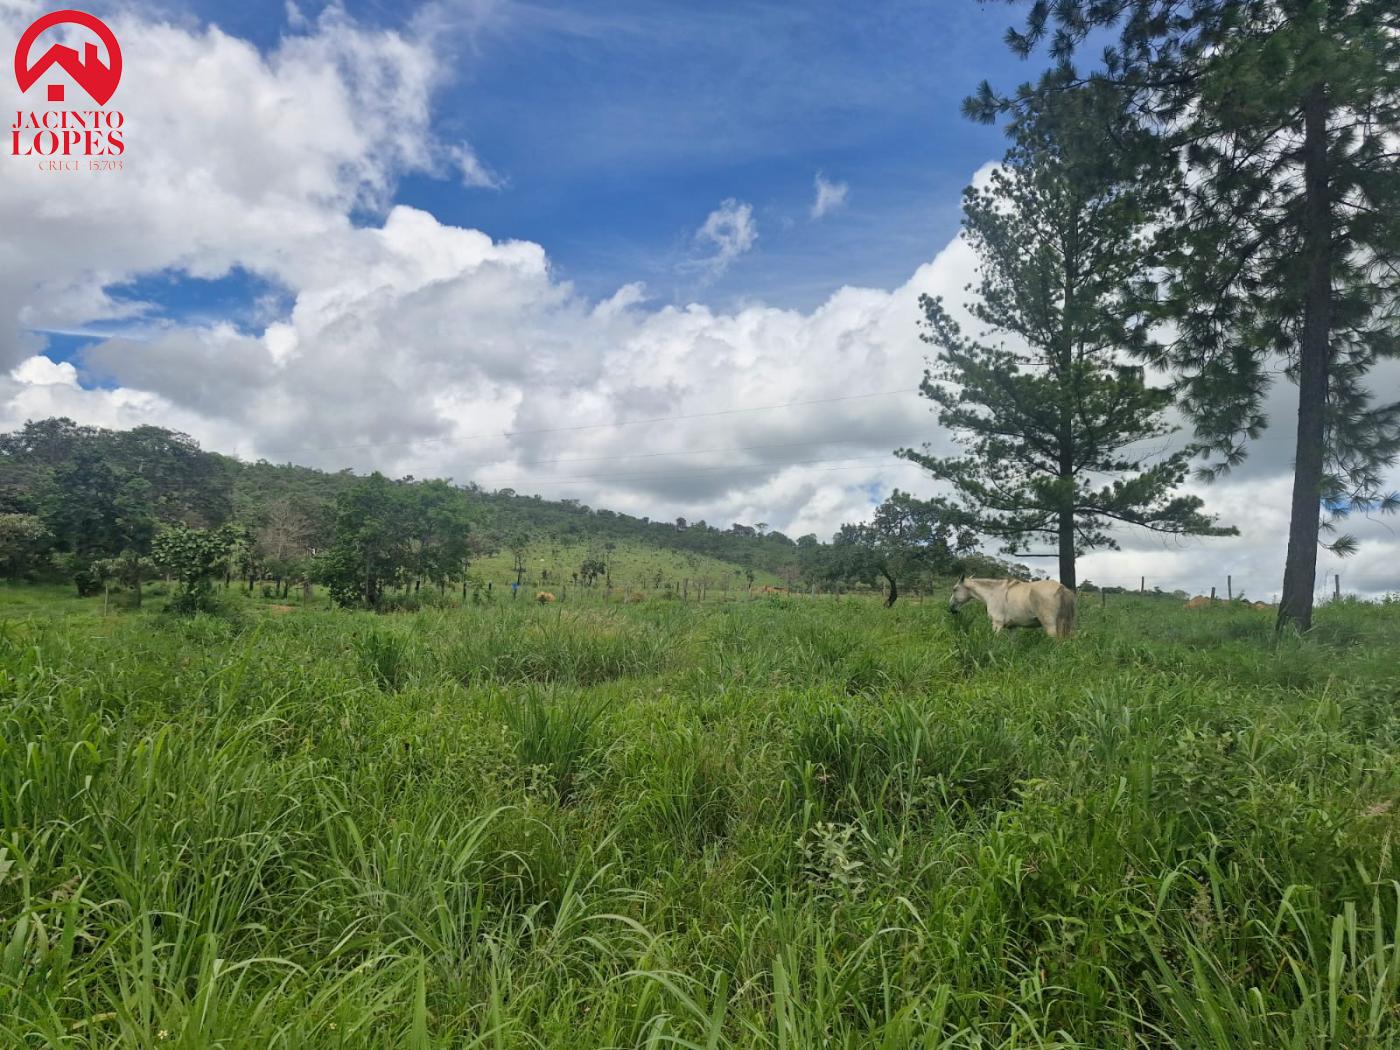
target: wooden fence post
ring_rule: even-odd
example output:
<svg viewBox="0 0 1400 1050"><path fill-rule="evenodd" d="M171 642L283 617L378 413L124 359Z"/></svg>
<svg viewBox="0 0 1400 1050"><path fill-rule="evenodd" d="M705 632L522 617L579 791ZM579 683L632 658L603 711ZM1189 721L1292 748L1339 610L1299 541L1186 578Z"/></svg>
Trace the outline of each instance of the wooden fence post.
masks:
<svg viewBox="0 0 1400 1050"><path fill-rule="evenodd" d="M1339 574L1334 574L1334 600L1339 601L1341 597L1340 590L1340 579Z"/></svg>
<svg viewBox="0 0 1400 1050"><path fill-rule="evenodd" d="M1212 586L1210 594L1210 600L1212 604L1216 601L1216 587Z"/></svg>
<svg viewBox="0 0 1400 1050"><path fill-rule="evenodd" d="M1232 576L1227 575L1227 600L1231 601L1233 600L1232 581Z"/></svg>

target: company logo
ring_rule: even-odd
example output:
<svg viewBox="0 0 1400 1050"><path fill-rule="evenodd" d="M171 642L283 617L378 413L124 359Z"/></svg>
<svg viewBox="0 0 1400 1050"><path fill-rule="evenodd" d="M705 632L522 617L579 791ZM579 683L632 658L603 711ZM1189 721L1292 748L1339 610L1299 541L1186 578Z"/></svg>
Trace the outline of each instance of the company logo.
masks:
<svg viewBox="0 0 1400 1050"><path fill-rule="evenodd" d="M66 74L97 106L91 109L18 110L12 129L12 155L39 158L41 171L119 170L124 149L122 130L125 115L119 110L104 108L114 95L122 76L122 52L116 37L105 23L89 13L68 9L44 14L28 27L17 44L14 57L14 72L20 91L26 93L51 73ZM96 36L107 56L103 62L97 42L85 41L82 53L64 44L52 44L35 62L30 61L37 39L49 29L66 24L80 26ZM60 79L47 83L46 102L63 104L67 100L67 85ZM86 165L76 158L87 158Z"/></svg>
<svg viewBox="0 0 1400 1050"><path fill-rule="evenodd" d="M100 19L81 11L61 10L45 15L34 22L22 36L16 49L14 61L16 79L22 92L27 92L50 67L57 65L67 72L99 106L105 106L115 92L122 74L122 57L119 44L112 32ZM28 65L28 58L36 40L47 28L66 23L78 24L94 32L107 50L108 63L104 65L98 58L98 47L90 42L85 44L83 56L68 46L54 44L34 65ZM48 102L62 102L65 94L64 85L54 84L49 87Z"/></svg>

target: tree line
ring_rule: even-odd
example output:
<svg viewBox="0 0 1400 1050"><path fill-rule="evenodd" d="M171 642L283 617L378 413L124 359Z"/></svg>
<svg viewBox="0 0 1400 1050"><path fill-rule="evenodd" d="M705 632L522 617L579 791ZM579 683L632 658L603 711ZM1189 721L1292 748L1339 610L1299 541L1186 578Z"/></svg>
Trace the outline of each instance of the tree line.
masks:
<svg viewBox="0 0 1400 1050"><path fill-rule="evenodd" d="M117 586L139 605L144 584L159 576L175 583L174 608L191 611L212 607L215 585L265 586L276 596L319 582L340 605L383 608L404 593L460 589L464 598L486 586L472 566L484 555L507 552L517 584L523 581L532 552L562 546L582 547L578 565L565 577L586 588L611 580L613 552L626 541L724 560L752 586L756 571L770 572L794 584L881 589L891 605L906 588L970 565L1005 572L1003 564L974 560L977 538L945 500L921 500L897 491L876 510L870 522L845 524L828 543L811 534L793 540L760 522L719 528L700 521L655 521L588 507L575 501L554 502L435 479L400 479L239 460L204 450L189 436L150 425L116 432L57 418L29 422L0 438L0 577L11 580L65 581L86 597Z"/></svg>
<svg viewBox="0 0 1400 1050"><path fill-rule="evenodd" d="M761 523L720 527L683 520L660 522L590 508L575 501L556 502L437 479L400 479L238 460L204 450L189 436L150 425L116 432L56 418L30 422L0 437L0 578L69 582L84 597L118 585L139 603L143 583L159 575L179 583L178 606L192 609L208 606L214 582L268 585L279 596L313 582L325 584L338 604L382 607L390 590L470 588L473 562L489 552L510 551L520 580L530 551L539 546L582 545L586 552L571 576L586 586L609 576L611 552L628 540L729 561L751 577L756 569L797 577L798 544Z"/></svg>

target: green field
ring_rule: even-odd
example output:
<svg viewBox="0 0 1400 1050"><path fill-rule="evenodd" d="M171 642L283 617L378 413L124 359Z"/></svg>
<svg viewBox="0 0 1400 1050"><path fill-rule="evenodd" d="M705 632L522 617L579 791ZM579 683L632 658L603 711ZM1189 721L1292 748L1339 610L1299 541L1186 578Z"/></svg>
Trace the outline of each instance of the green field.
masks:
<svg viewBox="0 0 1400 1050"><path fill-rule="evenodd" d="M51 590L0 592L0 1042L7 1046L447 1047L1400 1047L1400 604L1325 606L1311 637L1274 642L1269 613L1122 596L1083 607L1080 636L1060 646L1031 631L993 637L980 610L954 619L937 603L788 598L706 603L507 602L390 616L269 606L241 597L229 617L167 618L156 595L139 614Z"/></svg>

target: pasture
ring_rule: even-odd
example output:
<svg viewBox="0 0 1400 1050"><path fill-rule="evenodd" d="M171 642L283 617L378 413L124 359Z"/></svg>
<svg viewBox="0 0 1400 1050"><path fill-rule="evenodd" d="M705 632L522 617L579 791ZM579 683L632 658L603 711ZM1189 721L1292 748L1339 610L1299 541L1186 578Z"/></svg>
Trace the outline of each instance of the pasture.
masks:
<svg viewBox="0 0 1400 1050"><path fill-rule="evenodd" d="M943 604L783 598L709 605L508 603L389 616L296 609L275 616L250 600L231 618L168 619L156 609L100 616L101 600L44 602L12 589L0 609L0 1043L18 1047L883 1047L1400 1047L1400 604L1323 606L1310 637L1273 640L1271 613L1123 596L1083 603L1078 636L1062 644L1029 630L993 637L980 606L950 618Z"/></svg>

